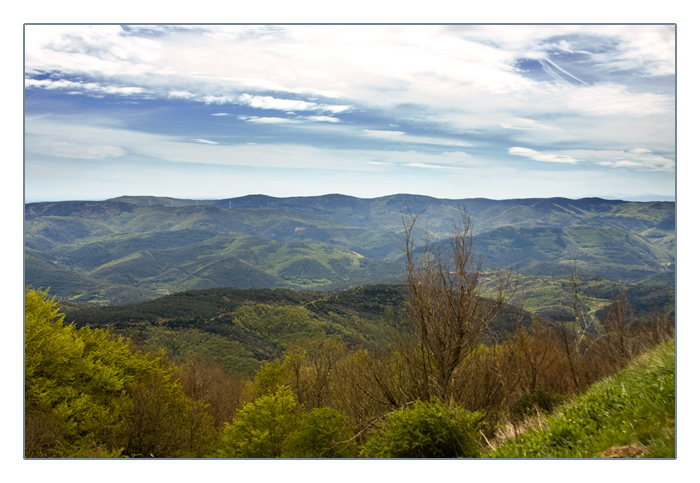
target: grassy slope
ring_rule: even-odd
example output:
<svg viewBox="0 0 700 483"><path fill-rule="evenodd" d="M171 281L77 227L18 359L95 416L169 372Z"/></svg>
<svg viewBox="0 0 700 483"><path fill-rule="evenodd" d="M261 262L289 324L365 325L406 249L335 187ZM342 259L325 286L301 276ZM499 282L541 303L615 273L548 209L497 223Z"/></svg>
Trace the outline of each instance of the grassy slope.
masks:
<svg viewBox="0 0 700 483"><path fill-rule="evenodd" d="M500 458L594 458L611 448L632 447L648 458L675 458L675 339L659 346L634 361L624 370L593 385L588 392L564 406L547 420L548 430L533 429L500 445L489 457Z"/></svg>

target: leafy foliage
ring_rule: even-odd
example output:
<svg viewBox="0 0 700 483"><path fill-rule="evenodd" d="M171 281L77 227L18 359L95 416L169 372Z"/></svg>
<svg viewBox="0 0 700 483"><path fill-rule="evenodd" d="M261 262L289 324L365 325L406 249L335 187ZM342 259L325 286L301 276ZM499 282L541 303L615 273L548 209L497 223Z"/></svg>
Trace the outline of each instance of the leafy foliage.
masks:
<svg viewBox="0 0 700 483"><path fill-rule="evenodd" d="M476 412L469 412L458 406L449 407L433 397L429 402L418 401L409 407L389 415L369 437L361 451L362 456L377 458L436 458L477 457L481 452L480 446L476 441L480 424L483 414Z"/></svg>
<svg viewBox="0 0 700 483"><path fill-rule="evenodd" d="M262 396L240 409L234 420L224 428L221 439L209 456L221 458L273 458L282 457L285 449L285 441L287 437L298 425L300 410L289 387L282 387L274 393Z"/></svg>
<svg viewBox="0 0 700 483"><path fill-rule="evenodd" d="M154 455L158 457L197 455L213 435L211 421L203 407L187 398L178 382L175 368L164 359L135 352L123 339L114 339L104 330L78 329L73 325L64 325L55 303L46 293L27 289L25 298L25 456L32 457L144 456Z"/></svg>
<svg viewBox="0 0 700 483"><path fill-rule="evenodd" d="M362 327L356 322L374 314L386 323L393 318L381 309L382 300L399 309L403 295L389 287L367 287L345 293L325 294L259 292L268 303L260 304L253 299L257 292L228 290L189 292L166 298L178 302L169 310L162 300L131 307L124 314L142 313L153 320L116 320L107 326L168 349L180 368L162 354L139 353L133 344L114 337L110 331L63 324L64 318L47 292L26 291L26 453L28 457L199 456L256 458L261 457L477 457L504 417L519 417L517 424L525 424L535 406L540 416L561 402L555 394L575 394L585 390L591 382L618 369L617 347L626 347L631 356L673 335L673 319L659 319L657 325L625 324L625 330L608 333L609 323L594 329L583 353L568 345L570 323L541 320L480 344L457 367L461 385L452 400L425 399L414 402L414 375L401 347L387 345L368 349L344 343L345 326ZM642 444L654 454L667 458L675 422L667 417L661 422L643 411L634 444ZM557 436L546 436L560 448L569 444L569 456L586 438L573 439L571 424ZM637 399L656 401L673 382L654 374L650 379L662 382ZM625 422L598 437L608 445L624 443L617 433L632 434ZM601 421L614 420L609 407L597 410ZM573 383L570 372L573 363L582 377L580 386ZM158 305L165 306L164 313L184 317L169 319L156 317ZM222 336L235 333L247 335L240 343ZM624 404L607 393L616 408ZM267 344L250 351L256 340ZM625 380L626 391L636 386ZM201 307L208 317L197 317Z"/></svg>
<svg viewBox="0 0 700 483"><path fill-rule="evenodd" d="M286 442L287 448L284 455L291 458L333 458L350 457L354 455L354 447L349 440L352 436L350 427L347 421L347 417L341 412L335 409L327 407L319 407L305 413L300 421L297 430L290 434Z"/></svg>
<svg viewBox="0 0 700 483"><path fill-rule="evenodd" d="M163 349L178 363L184 362L189 353L199 353L246 377L252 377L263 362L277 359L292 344L305 344L309 341L324 338L341 341L351 346L362 344L374 347L385 347L393 341L393 325L402 323L405 289L400 286L379 285L340 292L298 292L285 289L213 289L184 292L137 304L101 307L69 305L64 312L79 326L104 327L116 333L129 337L154 350Z"/></svg>

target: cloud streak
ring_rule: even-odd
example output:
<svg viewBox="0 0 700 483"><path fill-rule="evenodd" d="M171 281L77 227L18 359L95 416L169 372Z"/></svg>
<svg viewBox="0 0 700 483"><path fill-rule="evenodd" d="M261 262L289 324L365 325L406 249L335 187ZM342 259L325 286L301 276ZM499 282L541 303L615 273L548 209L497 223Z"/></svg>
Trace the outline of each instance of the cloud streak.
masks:
<svg viewBox="0 0 700 483"><path fill-rule="evenodd" d="M636 168L653 171L666 171L671 172L675 171L675 162L670 158L656 154L650 150L643 148L637 148L624 151L606 150L595 151L591 150L569 150L542 152L527 148L519 147L513 147L508 150L509 154L528 158L540 162L573 164L580 163L592 163L602 166L617 168L623 167L630 168Z"/></svg>
<svg viewBox="0 0 700 483"><path fill-rule="evenodd" d="M532 149L521 147L513 147L508 150L509 154L526 157L539 162L558 163L574 164L578 162L578 160L569 156L564 156L557 154L540 152Z"/></svg>

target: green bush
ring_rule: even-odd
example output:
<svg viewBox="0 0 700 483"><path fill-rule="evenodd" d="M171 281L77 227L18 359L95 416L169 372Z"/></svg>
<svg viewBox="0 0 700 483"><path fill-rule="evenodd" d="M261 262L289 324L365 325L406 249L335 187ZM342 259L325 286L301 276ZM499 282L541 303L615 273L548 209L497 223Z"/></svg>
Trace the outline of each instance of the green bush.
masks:
<svg viewBox="0 0 700 483"><path fill-rule="evenodd" d="M282 386L276 393L264 395L240 409L233 421L225 426L221 440L210 453L210 457L227 458L269 458L282 457L287 436L298 427L299 415L299 409L291 391L287 386Z"/></svg>
<svg viewBox="0 0 700 483"><path fill-rule="evenodd" d="M226 458L319 458L323 457L334 458L352 456L352 448L343 442L351 438L352 432L348 425L344 414L334 409L325 407L314 409L307 413L303 413L303 407L299 406L288 386L280 386L275 393L268 393L247 404L239 410L233 421L225 426L221 439L210 453L209 457Z"/></svg>
<svg viewBox="0 0 700 483"><path fill-rule="evenodd" d="M476 439L484 415L479 412L469 412L458 406L447 407L435 397L429 402L419 401L407 408L389 415L377 429L370 434L361 451L361 456L373 458L435 458L478 457L482 450Z"/></svg>
<svg viewBox="0 0 700 483"><path fill-rule="evenodd" d="M352 436L352 431L348 425L346 415L334 409L326 407L321 407L312 410L304 415L300 422L298 429L290 435L286 442L285 457L296 458L336 458L353 456L353 447L347 442Z"/></svg>

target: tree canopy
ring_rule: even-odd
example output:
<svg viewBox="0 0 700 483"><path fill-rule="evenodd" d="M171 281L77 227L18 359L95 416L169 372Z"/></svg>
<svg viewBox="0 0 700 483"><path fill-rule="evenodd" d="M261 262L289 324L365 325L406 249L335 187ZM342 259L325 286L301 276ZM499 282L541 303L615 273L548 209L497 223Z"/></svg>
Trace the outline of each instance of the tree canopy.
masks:
<svg viewBox="0 0 700 483"><path fill-rule="evenodd" d="M72 324L66 325L53 299L49 299L46 291L26 289L25 297L25 456L46 458L61 457L165 457L198 456L204 443L212 434L212 423L202 404L192 400L185 395L179 382L177 370L166 358L136 351L127 340L112 337L107 331L87 328L78 329Z"/></svg>

